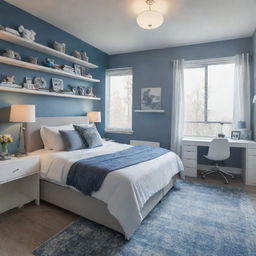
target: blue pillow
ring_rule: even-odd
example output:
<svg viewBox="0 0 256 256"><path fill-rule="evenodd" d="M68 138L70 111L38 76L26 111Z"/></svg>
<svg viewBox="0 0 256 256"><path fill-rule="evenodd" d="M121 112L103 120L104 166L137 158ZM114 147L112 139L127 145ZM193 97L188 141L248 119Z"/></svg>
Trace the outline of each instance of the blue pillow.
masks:
<svg viewBox="0 0 256 256"><path fill-rule="evenodd" d="M66 151L70 151L77 150L85 148L85 145L82 139L79 134L76 130L61 130L59 131L64 143L65 149Z"/></svg>
<svg viewBox="0 0 256 256"><path fill-rule="evenodd" d="M97 129L94 125L93 127L87 126L75 126L74 124L75 129L79 132L80 135L87 144L88 146L88 148L93 148L98 147L103 145L101 137L97 130Z"/></svg>

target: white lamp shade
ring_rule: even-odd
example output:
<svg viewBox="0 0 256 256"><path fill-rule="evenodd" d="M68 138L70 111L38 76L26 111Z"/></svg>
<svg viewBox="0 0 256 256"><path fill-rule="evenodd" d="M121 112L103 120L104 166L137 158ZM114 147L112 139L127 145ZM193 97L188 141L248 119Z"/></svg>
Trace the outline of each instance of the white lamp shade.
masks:
<svg viewBox="0 0 256 256"><path fill-rule="evenodd" d="M35 105L11 105L10 118L10 122L14 122L27 123L35 122Z"/></svg>
<svg viewBox="0 0 256 256"><path fill-rule="evenodd" d="M138 25L144 29L154 29L162 25L164 21L163 15L156 11L148 10L143 12L138 15L137 20Z"/></svg>
<svg viewBox="0 0 256 256"><path fill-rule="evenodd" d="M101 112L87 112L87 115L89 122L93 122L96 123L101 122Z"/></svg>

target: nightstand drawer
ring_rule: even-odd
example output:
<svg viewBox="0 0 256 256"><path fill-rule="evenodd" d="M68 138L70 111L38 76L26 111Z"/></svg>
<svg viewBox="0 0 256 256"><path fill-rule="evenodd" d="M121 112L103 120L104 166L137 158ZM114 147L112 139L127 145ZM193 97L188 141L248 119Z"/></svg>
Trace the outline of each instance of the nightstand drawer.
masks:
<svg viewBox="0 0 256 256"><path fill-rule="evenodd" d="M38 157L26 157L15 160L12 160L0 163L0 183L4 183L6 181L12 180L18 178L22 176L25 176L39 171L39 161Z"/></svg>
<svg viewBox="0 0 256 256"><path fill-rule="evenodd" d="M185 151L193 152L197 152L197 147L193 145L182 145L182 150Z"/></svg>

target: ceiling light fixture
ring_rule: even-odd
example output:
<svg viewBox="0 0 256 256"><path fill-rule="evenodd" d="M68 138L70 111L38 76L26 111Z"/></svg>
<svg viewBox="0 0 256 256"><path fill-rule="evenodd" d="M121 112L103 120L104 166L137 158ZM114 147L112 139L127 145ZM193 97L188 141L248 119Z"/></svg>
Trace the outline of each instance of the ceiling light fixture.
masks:
<svg viewBox="0 0 256 256"><path fill-rule="evenodd" d="M138 25L144 29L155 29L162 25L164 21L164 18L162 14L158 12L151 9L151 7L154 3L154 0L146 0L146 4L149 6L149 10L144 11L138 15L137 20Z"/></svg>

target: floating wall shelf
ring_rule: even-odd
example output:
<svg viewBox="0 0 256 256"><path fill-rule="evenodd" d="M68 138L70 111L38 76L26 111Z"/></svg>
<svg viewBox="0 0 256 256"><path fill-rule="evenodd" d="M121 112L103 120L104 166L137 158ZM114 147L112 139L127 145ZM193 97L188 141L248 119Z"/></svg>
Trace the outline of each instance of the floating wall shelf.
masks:
<svg viewBox="0 0 256 256"><path fill-rule="evenodd" d="M65 60L74 63L82 65L89 68L98 68L98 66L94 64L79 59L64 53L58 51L51 48L35 42L27 40L21 37L13 35L10 33L4 31L0 31L0 39L3 40L10 42L14 44L18 45L35 50L36 51L51 55Z"/></svg>
<svg viewBox="0 0 256 256"><path fill-rule="evenodd" d="M164 110L134 110L134 112L139 112L152 113L162 113L166 111Z"/></svg>
<svg viewBox="0 0 256 256"><path fill-rule="evenodd" d="M77 95L65 94L52 92L44 91L31 90L20 88L16 88L1 86L0 84L0 91L11 92L27 94L45 95L46 96L62 97L71 98L81 99L94 100L100 100L102 99L97 97L83 96Z"/></svg>
<svg viewBox="0 0 256 256"><path fill-rule="evenodd" d="M9 58L7 57L0 56L0 63L4 63L4 64L16 66L24 68L29 69L35 70L43 72L50 73L63 76L70 77L74 79L85 80L83 81L94 82L100 82L100 80L95 79L77 75L73 74L60 70L47 67L41 65L37 65L33 64L27 62Z"/></svg>

